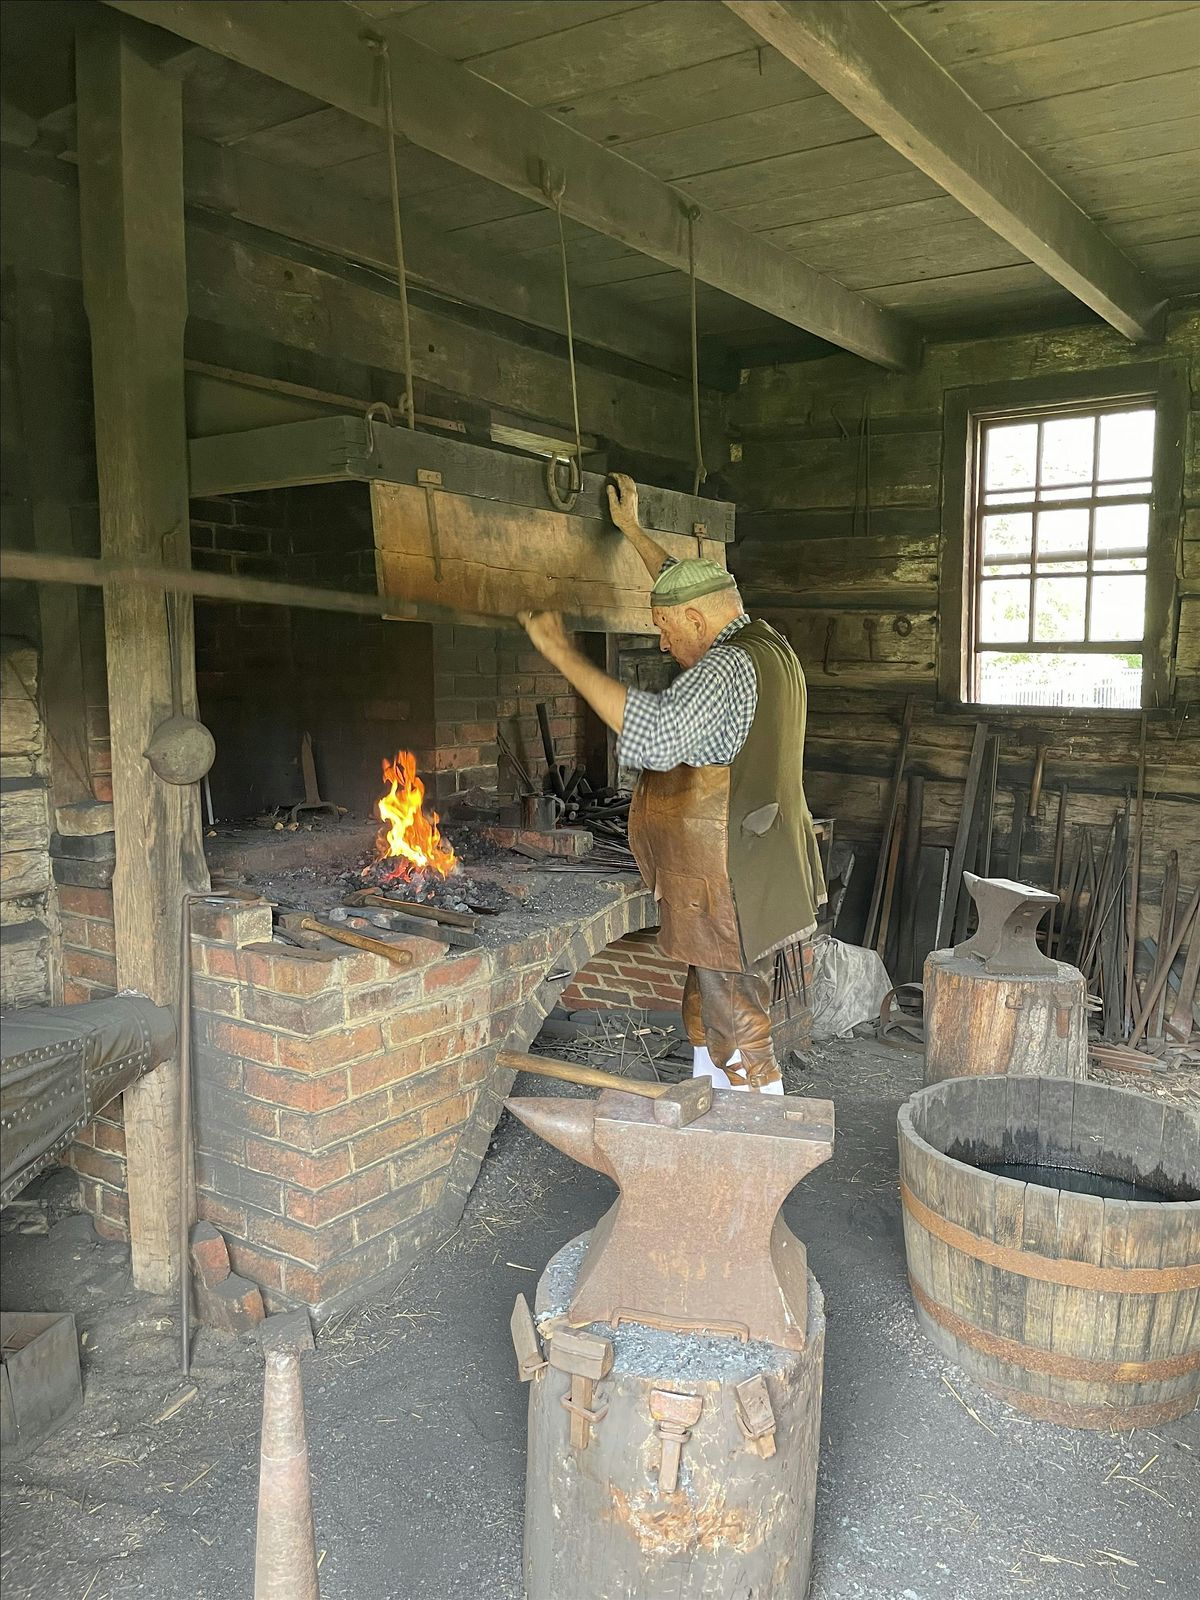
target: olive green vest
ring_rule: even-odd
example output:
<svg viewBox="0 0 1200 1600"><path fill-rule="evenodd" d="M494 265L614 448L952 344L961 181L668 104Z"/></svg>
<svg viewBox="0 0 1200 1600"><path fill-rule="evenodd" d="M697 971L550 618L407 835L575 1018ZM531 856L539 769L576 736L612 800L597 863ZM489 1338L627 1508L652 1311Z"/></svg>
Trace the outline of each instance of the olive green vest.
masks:
<svg viewBox="0 0 1200 1600"><path fill-rule="evenodd" d="M818 846L803 787L803 757L806 728L807 694L803 670L789 643L767 623L757 619L740 630L728 643L749 656L757 678L758 699L749 735L731 766L729 805L728 864L745 958L750 961L798 936L811 932L826 891Z"/></svg>
<svg viewBox="0 0 1200 1600"><path fill-rule="evenodd" d="M667 773L642 772L629 816L630 842L643 875L659 903L662 953L695 966L717 970L738 970L812 929L825 890L813 824L803 794L802 766L807 694L800 664L787 642L766 623L754 620L728 642L748 654L755 671L758 697L751 730L731 766L678 767Z"/></svg>

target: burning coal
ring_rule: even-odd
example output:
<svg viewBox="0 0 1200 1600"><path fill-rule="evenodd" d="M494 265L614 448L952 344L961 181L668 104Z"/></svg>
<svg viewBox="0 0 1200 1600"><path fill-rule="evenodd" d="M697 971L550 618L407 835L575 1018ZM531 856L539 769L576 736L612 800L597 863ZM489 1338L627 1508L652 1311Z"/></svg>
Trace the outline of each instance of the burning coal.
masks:
<svg viewBox="0 0 1200 1600"><path fill-rule="evenodd" d="M416 773L414 754L400 750L394 760L383 760L383 777L388 786L387 792L378 802L377 811L384 825L379 837L378 860L368 871L375 881L400 881L421 886L433 879L446 879L457 870L458 860L452 847L441 835L438 814L424 809L425 787Z"/></svg>

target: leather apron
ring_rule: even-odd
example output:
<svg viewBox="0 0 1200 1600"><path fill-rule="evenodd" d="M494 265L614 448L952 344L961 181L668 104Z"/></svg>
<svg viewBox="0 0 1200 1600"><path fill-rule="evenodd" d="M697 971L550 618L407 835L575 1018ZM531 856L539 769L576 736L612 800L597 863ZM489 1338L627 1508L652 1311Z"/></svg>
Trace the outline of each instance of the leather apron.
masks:
<svg viewBox="0 0 1200 1600"><path fill-rule="evenodd" d="M742 971L743 953L728 863L730 768L726 766L693 767L682 765L666 772L643 771L638 779L629 813L629 841L643 878L658 902L660 917L659 947L663 954L688 965L718 971Z"/></svg>

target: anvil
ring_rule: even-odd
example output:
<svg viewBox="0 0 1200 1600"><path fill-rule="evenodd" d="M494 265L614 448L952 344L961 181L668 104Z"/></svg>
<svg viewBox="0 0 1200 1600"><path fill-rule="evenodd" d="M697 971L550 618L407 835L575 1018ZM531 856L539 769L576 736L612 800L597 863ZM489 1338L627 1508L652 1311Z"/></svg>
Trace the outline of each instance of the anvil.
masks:
<svg viewBox="0 0 1200 1600"><path fill-rule="evenodd" d="M1048 910L1059 902L1057 894L1006 879L986 879L964 870L963 881L976 906L978 921L976 932L969 939L955 947L954 955L972 954L981 960L986 971L997 974L1032 975L1043 972L1058 973L1060 965L1043 954L1036 944L1036 929Z"/></svg>
<svg viewBox="0 0 1200 1600"><path fill-rule="evenodd" d="M548 1143L614 1180L621 1192L594 1228L567 1314L570 1326L637 1321L678 1330L726 1334L794 1349L804 1346L807 1318L806 1251L779 1214L783 1201L801 1179L833 1154L833 1107L831 1102L717 1090L707 1114L682 1127L665 1126L654 1119L653 1102L608 1090L595 1100L531 1097L508 1098L507 1108Z"/></svg>

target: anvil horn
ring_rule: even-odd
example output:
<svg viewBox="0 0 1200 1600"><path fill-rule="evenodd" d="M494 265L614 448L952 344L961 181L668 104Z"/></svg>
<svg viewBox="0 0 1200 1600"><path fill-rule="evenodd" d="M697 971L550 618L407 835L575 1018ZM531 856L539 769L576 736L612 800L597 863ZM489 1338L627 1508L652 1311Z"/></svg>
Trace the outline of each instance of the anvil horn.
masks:
<svg viewBox="0 0 1200 1600"><path fill-rule="evenodd" d="M582 1165L607 1173L609 1168L595 1147L596 1101L557 1097L521 1097L507 1098L505 1104L512 1113L541 1138Z"/></svg>

